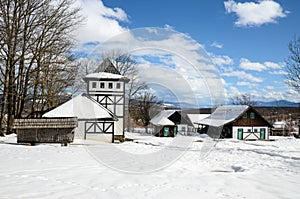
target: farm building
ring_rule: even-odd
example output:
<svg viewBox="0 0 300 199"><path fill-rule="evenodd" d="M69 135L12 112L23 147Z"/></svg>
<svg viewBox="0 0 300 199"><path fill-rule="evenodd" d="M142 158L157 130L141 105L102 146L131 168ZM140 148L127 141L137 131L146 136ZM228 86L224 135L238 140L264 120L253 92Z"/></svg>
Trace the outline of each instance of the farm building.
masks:
<svg viewBox="0 0 300 199"><path fill-rule="evenodd" d="M286 121L275 121L273 124L273 128L271 130L271 134L274 136L286 136L290 135L290 130Z"/></svg>
<svg viewBox="0 0 300 199"><path fill-rule="evenodd" d="M100 72L98 73L94 73L90 74L83 78L87 85L87 95L91 97L95 100L101 105L110 111L115 115L116 115L118 119L115 123L115 130L114 128L115 139L122 140L125 136L124 130L125 122L125 85L129 80L123 76L118 74L114 74L105 72Z"/></svg>
<svg viewBox="0 0 300 199"><path fill-rule="evenodd" d="M125 84L130 80L121 75L109 59L105 59L95 73L86 75L83 79L87 84L87 94L80 95L65 103L53 110L43 115L43 117L77 117L79 122L77 130L77 135L82 134L85 138L87 134L100 134L106 137L105 135L109 135L111 143L115 140L123 140L125 136L124 131L125 99Z"/></svg>
<svg viewBox="0 0 300 199"><path fill-rule="evenodd" d="M208 117L209 116L211 115L209 114L187 114L188 118L189 118L193 125L194 129L193 131L196 132L201 133L202 129L206 128L205 127L205 125L198 124L197 122Z"/></svg>
<svg viewBox="0 0 300 199"><path fill-rule="evenodd" d="M262 139L260 140L269 139L269 134L270 130L269 130L272 125L266 120L252 107L245 105L234 105L232 106L221 106L216 109L210 116L197 122L197 124L206 126L206 132L210 135L217 136L223 138L233 138L243 140ZM218 131L218 135L216 134Z"/></svg>
<svg viewBox="0 0 300 199"><path fill-rule="evenodd" d="M114 142L114 123L118 118L110 111L98 103L92 98L85 94L81 94L52 110L43 115L44 118L64 118L77 117L78 121L78 126L75 130L75 135L82 138L86 138L86 134L104 133L102 139L110 142Z"/></svg>
<svg viewBox="0 0 300 199"><path fill-rule="evenodd" d="M193 126L189 119L184 118L180 113L180 111L174 110L164 110L159 113L150 120L150 122L154 127L154 131L156 136L163 137L172 137L176 136L177 132L183 134L187 135L188 133L192 131Z"/></svg>

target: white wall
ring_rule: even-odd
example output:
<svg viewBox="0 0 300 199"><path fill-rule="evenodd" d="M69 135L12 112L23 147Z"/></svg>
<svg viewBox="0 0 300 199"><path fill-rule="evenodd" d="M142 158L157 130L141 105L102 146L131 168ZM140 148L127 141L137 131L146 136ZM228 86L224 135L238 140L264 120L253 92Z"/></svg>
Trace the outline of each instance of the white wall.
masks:
<svg viewBox="0 0 300 199"><path fill-rule="evenodd" d="M260 137L260 129L264 128L265 130L265 139L269 139L269 134L268 127L266 126L253 127L251 126L234 126L232 130L233 130L232 135L233 135L233 139L238 139L238 129L243 129L243 138L247 137L247 139L256 139ZM257 133L254 134L256 135L253 135L253 134L248 137L247 136L251 133L248 133L249 128L250 129L252 133L253 131L254 133L255 129L257 129Z"/></svg>
<svg viewBox="0 0 300 199"><path fill-rule="evenodd" d="M187 135L188 131L188 125L184 124L178 124L177 127L177 129L180 134Z"/></svg>
<svg viewBox="0 0 300 199"><path fill-rule="evenodd" d="M100 133L98 134L87 134L86 136L87 140L101 141L104 142L112 142L112 134L108 134ZM79 127L75 128L75 138L78 139L84 139L85 129L85 121L78 121L78 126Z"/></svg>
<svg viewBox="0 0 300 199"><path fill-rule="evenodd" d="M95 91L99 92L104 91L121 92L123 92L124 82L120 81L89 81L89 91L91 92ZM101 83L105 84L104 85L103 89L102 87L101 89ZM96 84L96 87L94 88L93 89L93 84ZM109 87L109 84L112 84L112 88Z"/></svg>

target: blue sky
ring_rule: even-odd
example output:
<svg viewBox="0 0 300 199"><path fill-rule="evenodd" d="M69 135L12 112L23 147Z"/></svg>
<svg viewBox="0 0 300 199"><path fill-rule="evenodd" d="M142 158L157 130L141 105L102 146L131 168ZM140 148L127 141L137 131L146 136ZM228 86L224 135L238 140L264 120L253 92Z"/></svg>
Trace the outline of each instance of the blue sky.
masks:
<svg viewBox="0 0 300 199"><path fill-rule="evenodd" d="M300 96L291 88L285 84L284 71L284 61L289 54L287 46L295 35L300 35L299 21L300 17L300 0L246 0L242 1L232 0L188 0L184 1L156 0L147 1L137 0L77 0L83 8L82 12L86 19L86 24L78 31L77 36L83 51L89 51L93 49L93 44L100 44L115 36L137 28L154 27L171 29L178 32L183 33L200 44L211 58L218 71L225 90L225 97L228 99L241 93L248 93L258 100L267 101L283 99L300 102Z"/></svg>

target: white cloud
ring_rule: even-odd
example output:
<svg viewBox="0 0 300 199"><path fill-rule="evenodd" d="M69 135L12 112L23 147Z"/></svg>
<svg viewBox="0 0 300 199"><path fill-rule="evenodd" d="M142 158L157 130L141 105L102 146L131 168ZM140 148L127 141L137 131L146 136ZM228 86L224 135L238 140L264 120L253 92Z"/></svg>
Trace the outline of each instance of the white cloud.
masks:
<svg viewBox="0 0 300 199"><path fill-rule="evenodd" d="M269 90L273 90L274 88L274 86L267 86L265 87Z"/></svg>
<svg viewBox="0 0 300 199"><path fill-rule="evenodd" d="M141 76L145 82L159 85L166 87L174 93L179 99L190 102L195 95L199 99L208 98L213 99L210 101L216 101L216 99L225 99L220 95L224 94L223 85L219 74L211 59L203 48L203 46L185 34L180 33L173 30L168 27L163 28L151 28L133 29L117 36L106 42L101 43L90 56L97 56L115 49L120 49L131 54L135 57L139 64Z"/></svg>
<svg viewBox="0 0 300 199"><path fill-rule="evenodd" d="M235 23L236 26L260 26L267 23L276 23L278 18L282 18L286 17L289 12L288 11L284 11L280 4L272 0L260 0L256 2L243 2L245 3L236 2L233 0L229 0L224 2L224 5L227 13L234 13L236 14L238 18L236 22Z"/></svg>
<svg viewBox="0 0 300 199"><path fill-rule="evenodd" d="M263 79L256 77L255 78L252 74L248 73L244 72L246 71L233 71L231 72L224 73L220 74L223 76L232 77L237 77L238 79L247 80L251 82L255 82L258 83L263 82Z"/></svg>
<svg viewBox="0 0 300 199"><path fill-rule="evenodd" d="M223 48L223 45L218 43L219 42L214 41L211 45L213 47L215 47L221 49Z"/></svg>
<svg viewBox="0 0 300 199"><path fill-rule="evenodd" d="M262 63L256 62L252 62L249 60L245 58L241 58L239 67L245 70L261 71L265 70L274 69L280 69L283 67L280 64L272 62L266 62Z"/></svg>
<svg viewBox="0 0 300 199"><path fill-rule="evenodd" d="M266 69L266 66L258 62L251 62L247 59L243 58L240 61L240 68L247 70L261 71Z"/></svg>
<svg viewBox="0 0 300 199"><path fill-rule="evenodd" d="M233 64L233 60L228 56L224 55L223 56L217 55L213 55L212 57L213 63L219 66L228 65L229 65Z"/></svg>
<svg viewBox="0 0 300 199"><path fill-rule="evenodd" d="M246 86L250 88L252 88L257 86L259 85L254 83L243 81L238 81L237 84L239 86Z"/></svg>
<svg viewBox="0 0 300 199"><path fill-rule="evenodd" d="M76 0L76 4L81 8L81 13L85 18L85 22L83 26L79 28L76 34L78 39L80 43L95 41L102 42L106 40L127 30L127 29L121 26L119 22L128 22L128 17L125 11L120 8L110 8L105 6L101 0Z"/></svg>
<svg viewBox="0 0 300 199"><path fill-rule="evenodd" d="M289 74L287 72L282 70L277 70L279 71L271 71L270 74L277 75L282 75L283 76Z"/></svg>
<svg viewBox="0 0 300 199"><path fill-rule="evenodd" d="M280 65L280 64L272 62L264 62L264 65L269 68L275 69L279 69L283 67Z"/></svg>

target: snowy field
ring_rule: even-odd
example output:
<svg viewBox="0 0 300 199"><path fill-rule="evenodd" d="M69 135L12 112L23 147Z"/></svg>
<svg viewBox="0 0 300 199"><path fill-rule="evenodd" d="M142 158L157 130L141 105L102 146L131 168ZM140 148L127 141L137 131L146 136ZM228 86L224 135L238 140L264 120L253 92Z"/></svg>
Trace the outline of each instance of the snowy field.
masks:
<svg viewBox="0 0 300 199"><path fill-rule="evenodd" d="M300 198L300 140L292 137L274 137L274 141L253 141L221 140L214 142L206 137L192 137L193 141L188 147L174 145L174 138L159 138L128 132L127 136L135 140L118 144L100 143L95 139L90 139L83 143L81 139L76 139L68 147L62 147L58 144L42 144L31 146L17 144L15 135L0 138L0 198L119 198L238 198L288 198ZM127 158L127 153L129 157L146 157L146 161L157 163L152 165L153 171L141 162L134 162L134 158ZM202 150L208 143L215 143L207 150ZM174 151L181 152L169 159L168 154L172 155ZM158 164L163 160L168 160L162 165ZM125 155L120 158L118 151Z"/></svg>

